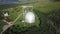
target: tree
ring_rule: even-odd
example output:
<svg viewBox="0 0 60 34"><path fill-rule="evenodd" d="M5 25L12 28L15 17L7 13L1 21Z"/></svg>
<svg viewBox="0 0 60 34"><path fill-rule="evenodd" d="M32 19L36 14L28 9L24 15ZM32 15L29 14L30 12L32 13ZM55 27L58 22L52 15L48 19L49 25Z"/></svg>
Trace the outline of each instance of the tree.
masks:
<svg viewBox="0 0 60 34"><path fill-rule="evenodd" d="M59 33L60 34L60 9L56 9L52 11L52 13L53 11L52 16L49 17L52 22L53 20L54 24L53 23L54 27L53 25L54 29L55 27L56 33L57 34Z"/></svg>

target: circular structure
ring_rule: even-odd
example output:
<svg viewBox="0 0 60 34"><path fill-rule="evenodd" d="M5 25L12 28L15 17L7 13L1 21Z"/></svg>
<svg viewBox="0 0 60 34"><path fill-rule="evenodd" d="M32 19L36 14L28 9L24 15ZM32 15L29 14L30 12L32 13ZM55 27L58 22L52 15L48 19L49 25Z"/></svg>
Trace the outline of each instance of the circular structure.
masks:
<svg viewBox="0 0 60 34"><path fill-rule="evenodd" d="M35 16L33 12L27 12L25 16L25 22L30 23L34 23L35 21Z"/></svg>

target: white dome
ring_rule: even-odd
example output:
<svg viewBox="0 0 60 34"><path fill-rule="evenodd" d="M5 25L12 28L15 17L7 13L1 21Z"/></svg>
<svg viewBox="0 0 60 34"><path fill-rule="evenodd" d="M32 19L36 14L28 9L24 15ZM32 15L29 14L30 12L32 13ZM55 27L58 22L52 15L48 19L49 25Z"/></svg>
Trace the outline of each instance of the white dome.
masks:
<svg viewBox="0 0 60 34"><path fill-rule="evenodd" d="M25 21L26 22L31 23L35 22L35 16L33 12L28 12L27 14L26 12Z"/></svg>

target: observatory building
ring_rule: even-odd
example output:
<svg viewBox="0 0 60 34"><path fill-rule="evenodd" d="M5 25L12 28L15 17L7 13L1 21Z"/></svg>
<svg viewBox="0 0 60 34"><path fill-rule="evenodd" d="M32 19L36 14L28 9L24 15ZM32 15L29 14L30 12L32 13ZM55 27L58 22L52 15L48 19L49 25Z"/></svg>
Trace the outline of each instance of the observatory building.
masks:
<svg viewBox="0 0 60 34"><path fill-rule="evenodd" d="M33 23L35 22L35 16L33 12L33 6L22 6L23 10L23 14L24 18L23 16L24 20L24 21L21 22Z"/></svg>
<svg viewBox="0 0 60 34"><path fill-rule="evenodd" d="M35 21L35 16L33 12L27 12L25 16L25 22L30 23L34 23Z"/></svg>

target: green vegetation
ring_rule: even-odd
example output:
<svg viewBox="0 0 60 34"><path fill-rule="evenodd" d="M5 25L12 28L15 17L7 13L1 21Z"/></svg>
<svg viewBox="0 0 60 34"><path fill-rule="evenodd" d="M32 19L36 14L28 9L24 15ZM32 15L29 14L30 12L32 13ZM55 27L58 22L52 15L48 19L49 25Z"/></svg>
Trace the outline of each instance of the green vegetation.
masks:
<svg viewBox="0 0 60 34"><path fill-rule="evenodd" d="M2 30L4 29L2 29L5 24L6 26L6 23L1 20L0 21L0 33Z"/></svg>
<svg viewBox="0 0 60 34"><path fill-rule="evenodd" d="M0 11L0 20L2 20L3 16L2 11Z"/></svg>
<svg viewBox="0 0 60 34"><path fill-rule="evenodd" d="M3 27L6 23L1 20L4 18L3 13L4 12L0 11L0 33L3 29L2 30Z"/></svg>
<svg viewBox="0 0 60 34"><path fill-rule="evenodd" d="M14 24L15 24L6 30L3 34L55 34L59 28L60 26L60 23L59 22L60 22L60 18L59 17L60 17L60 14L59 13L60 13L60 10L59 9L60 9L60 2L46 2L44 1L44 2L37 2L38 3L26 4L26 5L33 5L34 6L33 12L35 13L36 16L36 22L32 24L29 24L29 23L23 23L23 22L21 22L23 20L23 16L22 16ZM17 5L17 6L9 6L9 5L3 5L3 6L1 5L2 7L1 8L3 7L4 9L0 10L3 11L3 12L8 11L10 16L8 18L10 18L13 22L17 17L19 14L24 13L22 12L22 8L20 7L21 5ZM25 5L25 4L24 4ZM3 6L4 6L4 7ZM4 8L5 7L5 8ZM2 22L1 22L2 23ZM3 22L4 23L4 22ZM2 25L2 24L1 25ZM1 30L0 31L1 31Z"/></svg>

